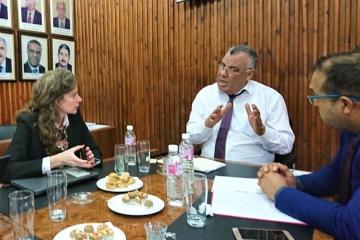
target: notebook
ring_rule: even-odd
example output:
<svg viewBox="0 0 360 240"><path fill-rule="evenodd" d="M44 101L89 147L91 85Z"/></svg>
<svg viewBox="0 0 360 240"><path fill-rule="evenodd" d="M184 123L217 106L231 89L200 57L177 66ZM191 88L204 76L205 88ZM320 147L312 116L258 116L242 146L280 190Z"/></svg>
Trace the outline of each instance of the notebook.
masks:
<svg viewBox="0 0 360 240"><path fill-rule="evenodd" d="M42 176L42 177L31 178L27 178L11 180L11 185L21 189L27 189L33 191L35 196L45 193L47 188L46 183L46 176ZM93 171L87 171L82 169L74 168L64 168L64 170L67 174L67 180L68 186L71 185L86 181L93 178L97 177L98 173L99 172Z"/></svg>

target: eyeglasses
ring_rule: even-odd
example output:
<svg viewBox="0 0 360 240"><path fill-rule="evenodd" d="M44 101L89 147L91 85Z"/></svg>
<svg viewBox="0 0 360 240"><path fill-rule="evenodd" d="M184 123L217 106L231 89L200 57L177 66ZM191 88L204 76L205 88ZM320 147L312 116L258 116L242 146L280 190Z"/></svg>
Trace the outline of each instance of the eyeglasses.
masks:
<svg viewBox="0 0 360 240"><path fill-rule="evenodd" d="M240 73L242 70L237 67L233 66L226 66L223 62L219 62L218 65L218 67L219 71L223 71L224 69L227 73L231 74L235 74L233 75ZM245 71L250 69L254 69L252 68L245 68Z"/></svg>
<svg viewBox="0 0 360 240"><path fill-rule="evenodd" d="M310 104L314 104L315 100L325 99L327 98L336 99L342 96L345 96L349 98L353 101L357 101L358 99L359 98L354 96L350 96L335 94L325 94L323 95L311 95L307 96L308 100L309 100Z"/></svg>

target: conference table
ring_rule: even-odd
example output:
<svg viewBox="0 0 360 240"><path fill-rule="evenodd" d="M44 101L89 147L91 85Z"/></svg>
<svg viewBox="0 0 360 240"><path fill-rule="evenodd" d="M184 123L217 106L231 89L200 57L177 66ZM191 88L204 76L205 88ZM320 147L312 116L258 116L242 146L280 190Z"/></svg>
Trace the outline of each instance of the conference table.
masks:
<svg viewBox="0 0 360 240"><path fill-rule="evenodd" d="M159 221L168 225L168 231L176 233L178 240L185 239L201 239L212 240L235 239L232 231L232 227L248 227L272 229L283 229L289 231L294 238L303 240L312 239L313 229L305 225L291 224L267 221L221 216L207 217L206 227L200 228L193 228L187 225L185 208L178 208L170 207L166 201L166 177L158 173L159 166L151 163L150 174L139 173L136 167L130 167L129 171L132 176L137 176L142 180L144 184L141 190L148 193L159 197L165 202L165 206L163 210L155 214L143 216L129 216L116 213L109 209L107 205L107 201L119 193L107 192L97 188L96 181L113 171L114 161L108 162L104 162L102 166L93 170L99 173L96 178L72 186L68 186L68 195L78 192L87 191L92 192L93 202L86 204L75 204L68 200L67 205L67 216L62 222L53 222L48 218L47 198L46 194L35 197L35 224L34 228L36 239L53 239L56 234L62 230L70 226L82 223L91 223L110 222L115 226L121 229L125 234L127 239L146 239L144 224L150 221ZM257 167L255 166L240 164L229 163L224 167L207 174L210 191L214 176L252 177L256 177ZM11 239L10 228L11 230L8 209L8 194L17 189L11 186L0 189L0 239Z"/></svg>

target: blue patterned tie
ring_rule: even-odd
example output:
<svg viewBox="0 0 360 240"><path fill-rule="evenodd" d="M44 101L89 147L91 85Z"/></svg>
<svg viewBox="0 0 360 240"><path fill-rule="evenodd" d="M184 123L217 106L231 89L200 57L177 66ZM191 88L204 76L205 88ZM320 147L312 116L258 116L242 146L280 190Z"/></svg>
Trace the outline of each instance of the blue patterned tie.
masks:
<svg viewBox="0 0 360 240"><path fill-rule="evenodd" d="M0 72L3 73L4 67L2 66L0 66Z"/></svg>
<svg viewBox="0 0 360 240"><path fill-rule="evenodd" d="M223 117L218 133L216 141L215 146L214 158L225 159L226 140L230 127L232 116L233 109L233 105L228 111ZM235 94L229 95L229 103L233 104L233 100L243 92L244 90L237 94Z"/></svg>

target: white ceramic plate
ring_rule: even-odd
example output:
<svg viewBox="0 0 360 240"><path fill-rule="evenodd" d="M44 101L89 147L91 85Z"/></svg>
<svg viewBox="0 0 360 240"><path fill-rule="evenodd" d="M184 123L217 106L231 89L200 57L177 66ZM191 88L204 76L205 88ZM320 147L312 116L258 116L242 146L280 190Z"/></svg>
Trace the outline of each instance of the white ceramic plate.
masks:
<svg viewBox="0 0 360 240"><path fill-rule="evenodd" d="M80 224L74 225L64 229L57 234L54 238L53 240L70 240L70 234L72 230L77 229L83 230L85 225L89 224L93 225L96 230L97 226L101 223L83 223L85 224ZM111 223L107 223L108 226L111 226L112 230L113 228L114 234L113 239L116 240L126 240L126 237L123 231L120 229L114 226L113 227Z"/></svg>
<svg viewBox="0 0 360 240"><path fill-rule="evenodd" d="M135 181L134 183L125 188L121 188L109 189L106 188L106 177L99 179L96 183L97 187L105 191L114 192L127 192L135 190L140 188L143 186L143 182L137 177L133 177Z"/></svg>
<svg viewBox="0 0 360 240"><path fill-rule="evenodd" d="M156 196L149 194L147 199L151 200L153 202L153 206L149 208L134 202L124 203L122 200L122 196L125 194L123 194L115 196L109 200L108 201L108 207L113 211L121 214L135 216L139 216L148 215L156 213L160 211L164 208L164 201L159 198Z"/></svg>

